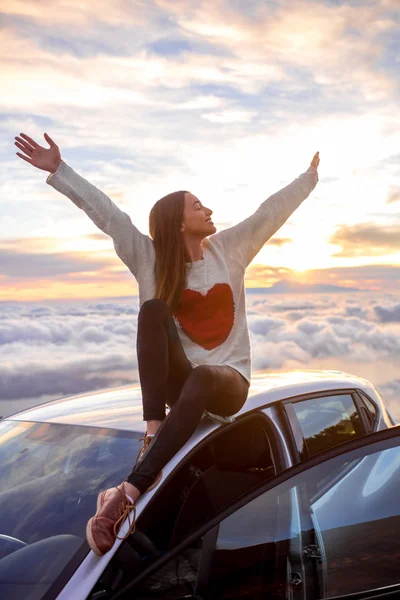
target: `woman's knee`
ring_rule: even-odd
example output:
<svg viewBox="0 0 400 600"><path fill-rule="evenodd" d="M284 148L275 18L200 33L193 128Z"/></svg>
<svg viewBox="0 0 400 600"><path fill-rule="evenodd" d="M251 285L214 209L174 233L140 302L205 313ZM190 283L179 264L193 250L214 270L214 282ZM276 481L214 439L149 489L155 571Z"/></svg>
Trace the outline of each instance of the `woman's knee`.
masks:
<svg viewBox="0 0 400 600"><path fill-rule="evenodd" d="M202 364L195 367L194 366L193 372L192 374L197 378L206 379L212 377L213 372L215 368L211 365Z"/></svg>
<svg viewBox="0 0 400 600"><path fill-rule="evenodd" d="M215 369L210 365L199 365L194 367L189 376L191 387L194 392L200 393L206 391L211 392L214 385L215 377Z"/></svg>
<svg viewBox="0 0 400 600"><path fill-rule="evenodd" d="M247 382L238 371L230 367L213 365L199 365L193 369L190 375L192 390L201 394L205 392L209 395L224 394L234 394L238 393L247 395L249 386Z"/></svg>
<svg viewBox="0 0 400 600"><path fill-rule="evenodd" d="M159 316L164 317L169 314L169 306L163 299L154 298L146 301L141 305L138 316L138 319L148 318L149 316L152 318Z"/></svg>

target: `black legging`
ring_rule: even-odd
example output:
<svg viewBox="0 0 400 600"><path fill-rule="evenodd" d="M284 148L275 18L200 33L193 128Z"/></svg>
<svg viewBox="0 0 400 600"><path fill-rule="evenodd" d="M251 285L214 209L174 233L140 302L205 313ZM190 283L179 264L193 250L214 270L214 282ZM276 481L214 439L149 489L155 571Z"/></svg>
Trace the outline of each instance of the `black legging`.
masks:
<svg viewBox="0 0 400 600"><path fill-rule="evenodd" d="M143 417L145 421L152 420L163 421L158 430L152 443L141 462L135 466L126 480L135 486L142 494L152 484L160 471L192 435L205 410L224 416L232 415L240 410L247 398L249 385L247 381L237 370L225 365L200 365L194 368L185 355L173 317L167 304L158 298L143 303L138 316L137 345L138 363L143 402ZM172 408L165 419L165 404Z"/></svg>

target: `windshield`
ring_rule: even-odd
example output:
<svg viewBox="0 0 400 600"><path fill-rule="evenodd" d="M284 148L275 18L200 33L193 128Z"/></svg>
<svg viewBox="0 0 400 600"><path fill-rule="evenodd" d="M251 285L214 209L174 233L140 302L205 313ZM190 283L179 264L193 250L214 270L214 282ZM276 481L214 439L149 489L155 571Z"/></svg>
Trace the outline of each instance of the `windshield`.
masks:
<svg viewBox="0 0 400 600"><path fill-rule="evenodd" d="M36 600L42 597L72 558L82 547L86 539L86 522L95 513L97 495L100 490L117 485L129 474L140 447L139 439L143 434L139 432L130 432L82 426L5 420L0 423L0 595L2 599L15 598L22 600Z"/></svg>

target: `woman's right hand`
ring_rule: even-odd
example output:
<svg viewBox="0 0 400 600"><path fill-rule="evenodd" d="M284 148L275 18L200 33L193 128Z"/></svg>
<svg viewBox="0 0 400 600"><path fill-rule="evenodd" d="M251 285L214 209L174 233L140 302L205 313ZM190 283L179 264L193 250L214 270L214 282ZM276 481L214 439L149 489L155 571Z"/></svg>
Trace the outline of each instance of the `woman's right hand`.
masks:
<svg viewBox="0 0 400 600"><path fill-rule="evenodd" d="M52 173L56 171L61 161L61 157L59 148L51 138L44 132L44 137L50 146L49 150L41 146L31 138L25 134L21 133L19 138L17 135L15 145L22 150L27 155L25 156L17 152L17 156L34 166L45 171Z"/></svg>

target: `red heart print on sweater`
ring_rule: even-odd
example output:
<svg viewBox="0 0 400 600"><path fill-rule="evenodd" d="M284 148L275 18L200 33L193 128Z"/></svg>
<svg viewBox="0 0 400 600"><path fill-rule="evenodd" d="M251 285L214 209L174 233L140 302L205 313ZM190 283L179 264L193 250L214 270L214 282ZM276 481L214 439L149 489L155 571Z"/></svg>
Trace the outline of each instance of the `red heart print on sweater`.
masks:
<svg viewBox="0 0 400 600"><path fill-rule="evenodd" d="M214 349L223 343L229 335L234 323L234 303L232 289L227 283L218 283L211 287L205 296L198 292L188 288L184 290L183 299L180 309L174 313L182 329L189 338L194 342L207 350Z"/></svg>

